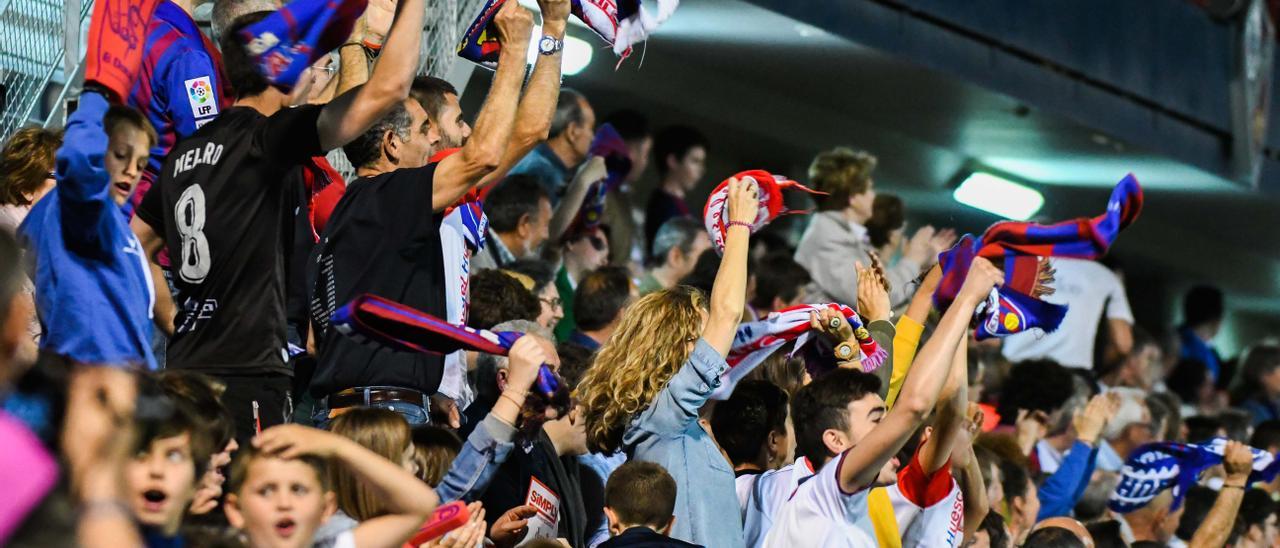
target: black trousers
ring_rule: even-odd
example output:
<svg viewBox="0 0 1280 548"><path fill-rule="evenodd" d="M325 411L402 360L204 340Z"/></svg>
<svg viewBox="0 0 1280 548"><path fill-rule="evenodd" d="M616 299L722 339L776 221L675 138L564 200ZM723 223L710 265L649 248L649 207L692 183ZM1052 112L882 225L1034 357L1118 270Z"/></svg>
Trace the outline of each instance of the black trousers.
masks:
<svg viewBox="0 0 1280 548"><path fill-rule="evenodd" d="M279 374L219 376L219 380L225 383L227 388L222 397L223 404L229 409L235 420L237 442L244 448L256 433L259 421L262 429L290 422L293 411L292 392L293 382L290 376ZM257 421L254 415L254 401L258 405Z"/></svg>

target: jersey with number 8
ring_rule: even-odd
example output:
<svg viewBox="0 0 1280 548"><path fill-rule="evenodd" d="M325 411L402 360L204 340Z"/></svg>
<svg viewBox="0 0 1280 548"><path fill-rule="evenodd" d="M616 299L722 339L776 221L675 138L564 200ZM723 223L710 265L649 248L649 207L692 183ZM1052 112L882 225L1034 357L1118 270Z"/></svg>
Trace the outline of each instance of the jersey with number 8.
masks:
<svg viewBox="0 0 1280 548"><path fill-rule="evenodd" d="M161 170L158 182L143 200L136 215L163 236L172 263L168 272L177 308L174 334L167 349L167 367L188 369L216 376L253 374L292 374L281 352L286 348L285 279L284 260L290 248L294 212L299 210L293 185L300 184L293 173L312 156L321 154L316 127L319 107L288 108L267 117L250 108L232 107L174 147Z"/></svg>
<svg viewBox="0 0 1280 548"><path fill-rule="evenodd" d="M178 274L187 282L198 284L204 281L209 272L210 266L209 241L203 232L205 225L205 196L199 184L193 184L182 193L175 208L174 217L178 232L181 237L181 266Z"/></svg>

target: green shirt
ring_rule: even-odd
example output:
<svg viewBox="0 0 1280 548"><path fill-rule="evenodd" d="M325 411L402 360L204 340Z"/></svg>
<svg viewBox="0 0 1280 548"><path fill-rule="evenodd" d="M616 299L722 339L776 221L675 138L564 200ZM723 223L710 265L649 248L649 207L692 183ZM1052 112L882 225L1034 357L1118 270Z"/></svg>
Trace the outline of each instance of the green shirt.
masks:
<svg viewBox="0 0 1280 548"><path fill-rule="evenodd" d="M650 273L646 273L644 277L641 279L637 288L638 292L641 296L664 289L661 283Z"/></svg>
<svg viewBox="0 0 1280 548"><path fill-rule="evenodd" d="M575 290L566 269L562 266L556 275L555 284L560 294L563 310L563 317L556 325L554 332L558 342L565 342L576 329L576 322L574 318L574 309Z"/></svg>

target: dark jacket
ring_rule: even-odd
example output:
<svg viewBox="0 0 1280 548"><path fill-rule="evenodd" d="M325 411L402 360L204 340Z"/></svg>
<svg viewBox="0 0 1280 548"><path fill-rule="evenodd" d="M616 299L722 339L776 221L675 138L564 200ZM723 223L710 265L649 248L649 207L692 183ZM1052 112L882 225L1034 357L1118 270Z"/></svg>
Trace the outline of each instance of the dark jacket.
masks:
<svg viewBox="0 0 1280 548"><path fill-rule="evenodd" d="M559 497L558 537L567 539L573 548L582 548L586 546L585 540L588 520L583 499L579 469L576 457L559 457L545 431L541 431L528 447L521 447L519 442L497 473L488 489L480 499L486 510L486 518L491 528L496 519L512 508L525 504L532 478L536 478Z"/></svg>
<svg viewBox="0 0 1280 548"><path fill-rule="evenodd" d="M701 547L698 545L668 537L658 533L647 527L633 527L599 545L599 548L678 548Z"/></svg>

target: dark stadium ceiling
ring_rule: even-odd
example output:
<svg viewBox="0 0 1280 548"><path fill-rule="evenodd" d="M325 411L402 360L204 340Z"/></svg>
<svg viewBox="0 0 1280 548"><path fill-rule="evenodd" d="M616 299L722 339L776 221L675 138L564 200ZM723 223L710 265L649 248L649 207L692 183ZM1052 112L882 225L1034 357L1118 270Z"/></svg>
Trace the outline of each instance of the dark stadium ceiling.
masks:
<svg viewBox="0 0 1280 548"><path fill-rule="evenodd" d="M1187 283L1213 281L1232 293L1232 306L1276 317L1280 315L1280 221L1276 200L1176 160L1143 151L1123 141L1002 94L868 48L749 3L736 0L684 1L674 17L617 69L608 50L598 50L589 68L565 81L588 94L599 116L625 106L648 112L656 126L679 122L700 126L712 139L709 172L702 191L741 168L764 167L804 180L806 167L815 152L840 144L872 150L880 159L876 180L880 191L896 193L906 198L913 222L932 222L977 232L997 219L954 202L950 195L959 175L975 165L996 168L1022 179L1042 192L1047 200L1037 219L1052 220L1101 212L1112 184L1132 170L1147 189L1143 218L1121 236L1114 250L1130 279L1159 281L1170 296ZM570 31L596 45L601 42L582 27Z"/></svg>

